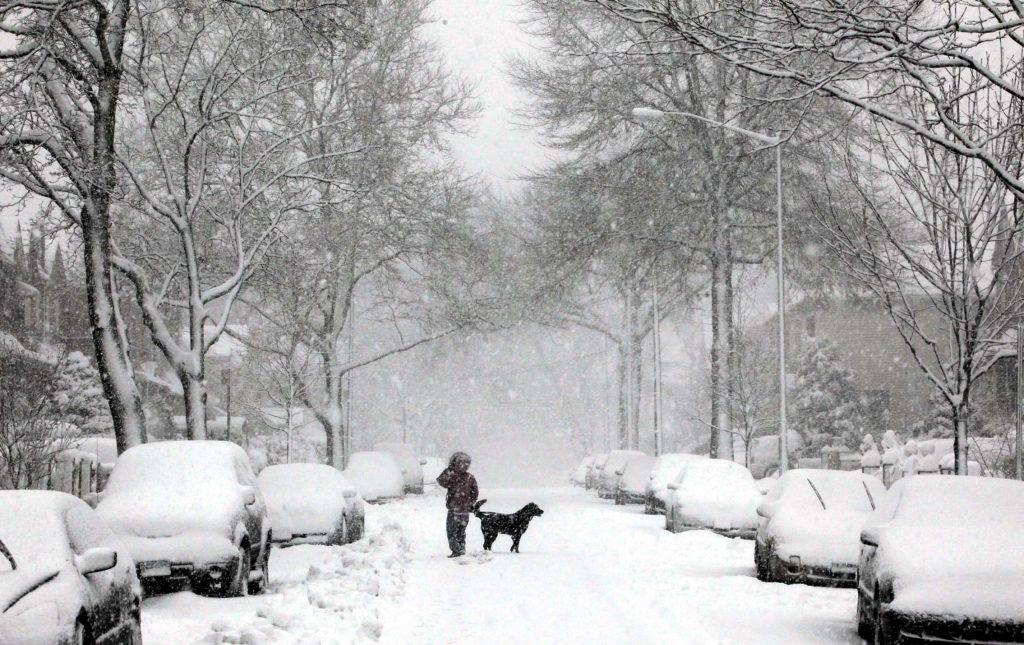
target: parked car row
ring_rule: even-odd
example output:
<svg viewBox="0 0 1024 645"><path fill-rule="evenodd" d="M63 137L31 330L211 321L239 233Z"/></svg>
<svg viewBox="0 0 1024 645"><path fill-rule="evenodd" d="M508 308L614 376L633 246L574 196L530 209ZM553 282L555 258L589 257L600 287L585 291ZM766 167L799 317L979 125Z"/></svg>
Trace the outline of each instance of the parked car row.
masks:
<svg viewBox="0 0 1024 645"><path fill-rule="evenodd" d="M204 596L239 596L264 591L268 582L270 546L302 543L347 544L363 537L366 510L357 486L334 467L317 464L288 464L269 466L256 476L242 447L227 441L162 441L133 447L118 457L94 510L78 497L59 491L0 491L0 643L141 643L140 608L142 593L187 586ZM395 485L400 496L406 484L392 455L385 453L399 479Z"/></svg>
<svg viewBox="0 0 1024 645"><path fill-rule="evenodd" d="M644 503L646 513L665 513L667 530L707 529L729 536L754 538L756 576L763 581L857 587L857 630L868 642L884 645L909 642L1024 643L1024 483L1005 479L919 475L899 480L888 491L877 477L853 470L793 469L778 478L755 482L749 470L733 462L694 455L665 454L655 459L625 450L588 457L571 473L574 484L597 490L605 499L614 485L616 503ZM644 495L637 494L642 473L648 473Z"/></svg>

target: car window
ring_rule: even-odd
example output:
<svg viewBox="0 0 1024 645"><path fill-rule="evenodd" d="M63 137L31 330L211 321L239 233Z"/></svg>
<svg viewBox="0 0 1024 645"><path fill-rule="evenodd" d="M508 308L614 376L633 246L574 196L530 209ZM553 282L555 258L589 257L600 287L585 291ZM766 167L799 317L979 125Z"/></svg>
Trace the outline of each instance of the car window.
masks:
<svg viewBox="0 0 1024 645"><path fill-rule="evenodd" d="M99 547L111 547L114 539L110 531L91 509L83 505L75 505L68 509L65 515L65 520L69 541L73 551L80 555L89 549Z"/></svg>

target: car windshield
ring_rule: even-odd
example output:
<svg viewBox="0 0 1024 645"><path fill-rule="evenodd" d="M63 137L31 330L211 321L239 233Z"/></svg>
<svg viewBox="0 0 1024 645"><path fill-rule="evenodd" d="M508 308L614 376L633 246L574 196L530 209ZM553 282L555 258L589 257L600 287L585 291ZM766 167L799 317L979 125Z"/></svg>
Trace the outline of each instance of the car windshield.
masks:
<svg viewBox="0 0 1024 645"><path fill-rule="evenodd" d="M31 505L14 507L6 505L0 507L0 516L7 518L17 518L16 521L4 521L0 529L0 539L6 552L0 560L0 571L8 571L16 565L18 569L42 565L48 565L68 559L68 546L66 540L66 531L57 511L52 511L47 508L35 508Z"/></svg>

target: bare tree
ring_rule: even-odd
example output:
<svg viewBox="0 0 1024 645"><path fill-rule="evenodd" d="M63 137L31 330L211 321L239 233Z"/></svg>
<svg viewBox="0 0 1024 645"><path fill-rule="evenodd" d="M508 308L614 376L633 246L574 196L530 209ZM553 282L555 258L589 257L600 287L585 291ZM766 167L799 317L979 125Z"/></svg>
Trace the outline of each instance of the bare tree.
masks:
<svg viewBox="0 0 1024 645"><path fill-rule="evenodd" d="M984 125L967 122L955 108L958 99L981 93L1002 104L1024 99L1024 87L1018 82L1024 51L1024 6L1014 0L940 0L935 2L863 1L848 3L803 2L799 0L715 0L587 0L647 32L669 34L682 47L696 53L708 55L772 81L774 95L750 94L751 99L772 102L782 99L800 99L818 93L901 127L955 155L980 160L1005 187L1019 196L1024 194L1024 182L1017 167L1002 156L1005 142L1021 136L1022 121ZM960 95L951 99L947 87L956 76Z"/></svg>
<svg viewBox="0 0 1024 645"><path fill-rule="evenodd" d="M853 179L852 191L845 191L835 182L830 182L829 208L822 208L823 240L842 260L843 268L881 302L920 369L948 405L955 431L957 473L966 474L971 397L976 382L1012 344L1006 335L1024 313L1024 286L1019 279L1020 253L1024 221L1008 186L988 162L960 154L932 139L912 136L880 120L866 150L852 151L847 166ZM1005 111L990 94L964 96L955 84L948 89L958 120L978 124L977 131L1002 128L1018 116L1016 110ZM1018 144L1004 139L1000 163L1020 166L1021 152ZM857 224L843 223L841 210L861 209ZM860 159L877 159L878 169L852 159L858 152ZM918 99L916 114L922 115L931 108ZM904 97L909 107L916 97L910 92Z"/></svg>

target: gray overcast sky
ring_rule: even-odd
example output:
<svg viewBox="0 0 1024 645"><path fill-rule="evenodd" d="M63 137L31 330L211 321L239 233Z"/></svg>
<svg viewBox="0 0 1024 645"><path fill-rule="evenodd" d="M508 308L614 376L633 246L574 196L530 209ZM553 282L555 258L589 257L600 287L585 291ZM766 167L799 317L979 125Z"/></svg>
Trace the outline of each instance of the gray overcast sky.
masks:
<svg viewBox="0 0 1024 645"><path fill-rule="evenodd" d="M435 0L431 11L438 21L429 27L428 33L440 43L453 69L476 84L476 95L483 105L483 112L474 132L453 142L455 150L469 170L482 173L507 189L515 188L514 178L520 171L541 166L546 162L546 151L535 139L534 134L515 125L512 110L527 98L508 81L504 73L505 57L515 53L528 53L531 49L528 36L516 22L525 13L516 0Z"/></svg>

